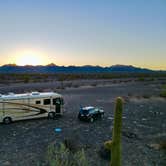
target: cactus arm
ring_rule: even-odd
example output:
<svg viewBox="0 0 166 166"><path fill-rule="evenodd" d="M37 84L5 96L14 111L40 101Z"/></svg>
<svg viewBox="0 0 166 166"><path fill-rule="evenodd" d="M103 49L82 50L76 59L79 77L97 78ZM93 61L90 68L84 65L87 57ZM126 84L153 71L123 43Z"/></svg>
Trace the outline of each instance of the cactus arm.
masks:
<svg viewBox="0 0 166 166"><path fill-rule="evenodd" d="M107 140L104 144L104 147L109 150L111 150L112 142L110 139L108 142Z"/></svg>

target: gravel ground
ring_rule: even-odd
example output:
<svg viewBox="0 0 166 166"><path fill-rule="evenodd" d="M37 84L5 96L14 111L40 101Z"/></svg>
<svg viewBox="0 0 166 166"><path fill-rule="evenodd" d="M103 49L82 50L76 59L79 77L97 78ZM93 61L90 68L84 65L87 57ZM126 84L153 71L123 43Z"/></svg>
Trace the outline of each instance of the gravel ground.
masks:
<svg viewBox="0 0 166 166"><path fill-rule="evenodd" d="M106 86L85 87L75 88L68 88L63 90L59 90L61 94L63 94L65 102L65 111L64 116L59 119L53 120L42 119L16 122L9 125L0 124L0 138L1 142L0 151L0 166L10 165L13 166L33 166L37 165L43 161L49 144L55 142L60 142L66 138L71 138L76 140L80 146L84 148L88 159L91 166L107 166L109 162L101 158L98 152L104 141L111 139L112 133L114 101L117 96L122 96L125 100L123 115L122 149L122 166L166 166L166 152L163 150L155 148L151 145L157 144L161 141L166 141L166 99L157 97L160 91L160 85L153 82L132 82L124 83L109 84ZM77 120L77 115L80 105L85 106L90 105L102 107L105 111L105 116L102 120L98 120L93 123L81 122ZM63 128L61 133L55 133L54 129L57 127ZM13 87L9 86L8 91L11 91ZM14 87L15 91L17 88L15 85ZM1 87L1 89L5 89L5 87ZM20 91L20 86L17 87Z"/></svg>

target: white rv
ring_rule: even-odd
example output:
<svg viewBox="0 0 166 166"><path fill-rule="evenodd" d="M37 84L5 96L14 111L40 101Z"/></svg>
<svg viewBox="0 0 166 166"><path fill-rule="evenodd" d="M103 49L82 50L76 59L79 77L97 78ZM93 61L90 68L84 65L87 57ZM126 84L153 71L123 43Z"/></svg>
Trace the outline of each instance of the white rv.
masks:
<svg viewBox="0 0 166 166"><path fill-rule="evenodd" d="M62 115L63 111L63 98L60 94L52 92L41 93L39 92L31 92L33 93L29 93L19 94L10 93L7 95L0 95L0 122L6 123L7 124L13 122L11 121L38 118L44 117L53 118L58 115Z"/></svg>

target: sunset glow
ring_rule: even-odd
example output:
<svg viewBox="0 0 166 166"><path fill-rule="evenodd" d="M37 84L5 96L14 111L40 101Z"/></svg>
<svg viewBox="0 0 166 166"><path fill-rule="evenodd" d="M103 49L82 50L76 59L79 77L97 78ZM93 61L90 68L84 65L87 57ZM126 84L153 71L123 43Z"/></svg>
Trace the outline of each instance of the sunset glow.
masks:
<svg viewBox="0 0 166 166"><path fill-rule="evenodd" d="M29 51L23 53L21 54L20 52L20 55L16 56L15 64L16 62L16 64L21 66L28 65L35 65L33 66L37 65L41 65L46 63L46 61L47 63L46 58L38 53L33 52Z"/></svg>

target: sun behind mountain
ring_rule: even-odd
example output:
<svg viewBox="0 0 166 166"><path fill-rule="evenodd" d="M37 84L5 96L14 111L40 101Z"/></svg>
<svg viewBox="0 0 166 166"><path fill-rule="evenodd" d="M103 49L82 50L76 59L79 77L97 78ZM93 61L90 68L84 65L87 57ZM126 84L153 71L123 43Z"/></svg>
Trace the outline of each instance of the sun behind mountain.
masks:
<svg viewBox="0 0 166 166"><path fill-rule="evenodd" d="M47 58L42 55L38 53L34 52L26 51L28 52L25 52L17 56L15 61L16 61L15 63L20 66L30 65L34 66L38 65L42 65L46 63L47 60L45 59Z"/></svg>

